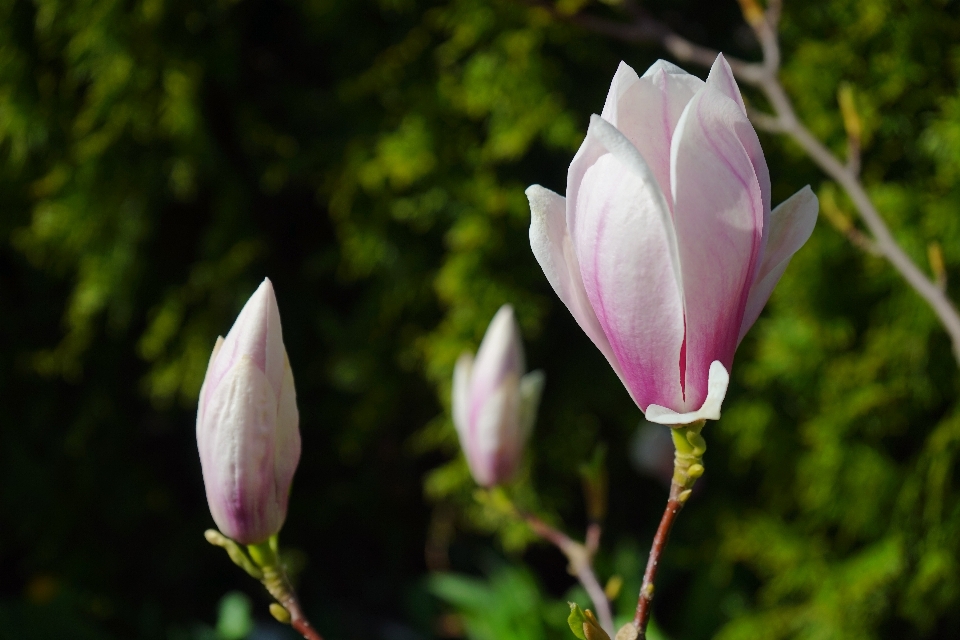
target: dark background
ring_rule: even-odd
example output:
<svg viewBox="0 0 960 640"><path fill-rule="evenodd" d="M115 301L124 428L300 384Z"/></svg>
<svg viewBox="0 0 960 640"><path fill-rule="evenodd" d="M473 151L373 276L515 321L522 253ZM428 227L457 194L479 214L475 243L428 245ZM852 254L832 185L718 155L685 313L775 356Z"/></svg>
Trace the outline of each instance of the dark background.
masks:
<svg viewBox="0 0 960 640"><path fill-rule="evenodd" d="M327 639L467 637L493 640L566 638L564 597L580 598L559 554L477 502L447 415L451 365L463 349L474 349L500 303L513 303L523 327L530 366L546 370L547 386L520 493L574 533L585 524L577 468L601 442L607 445L611 508L598 573L626 579L617 613L629 616L646 551L667 494L663 486L629 461L641 414L547 284L528 248L525 186L538 182L562 193L568 164L621 59L642 71L665 52L606 40L516 1L176 0L0 0L0 452L0 638L240 638L217 626L220 598L239 589L251 598L259 638L270 638L265 594L201 534L213 524L206 507L194 436L196 398L210 351L263 276L274 280L298 393L304 448L281 541L304 566L298 585L307 613ZM809 182L829 209L739 352L722 420L704 431L710 446L702 491L683 513L664 561L654 614L668 638L927 638L960 636L957 364L932 313L885 262L853 246L827 219L856 218L848 202L790 142L763 134L776 203ZM852 87L864 129L864 181L898 239L924 269L931 242L942 247L951 295L960 272L960 5L955 1L821 0L785 3L783 79L809 127L843 157L845 140L835 95L842 82ZM647 9L689 38L751 60L760 54L735 2L643 2ZM615 3L567 2L558 6L625 20Z"/></svg>

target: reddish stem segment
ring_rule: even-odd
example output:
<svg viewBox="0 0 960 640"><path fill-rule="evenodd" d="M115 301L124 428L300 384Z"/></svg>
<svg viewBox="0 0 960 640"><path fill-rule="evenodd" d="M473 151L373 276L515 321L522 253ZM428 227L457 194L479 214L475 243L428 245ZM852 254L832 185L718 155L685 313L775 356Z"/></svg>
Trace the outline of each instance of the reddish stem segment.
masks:
<svg viewBox="0 0 960 640"><path fill-rule="evenodd" d="M654 584L661 556L666 545L675 520L683 505L679 497L684 488L676 482L672 482L668 501L660 523L654 538L643 579L633 624L638 630L638 640L644 640L646 636L646 628L650 617L652 600L654 595Z"/></svg>
<svg viewBox="0 0 960 640"><path fill-rule="evenodd" d="M291 597L286 600L282 605L291 613L291 626L303 636L307 640L323 640L322 636L312 627L309 621L303 613L295 596L291 593Z"/></svg>
<svg viewBox="0 0 960 640"><path fill-rule="evenodd" d="M301 608L295 592L281 566L268 566L263 568L263 577L262 582L269 592L290 615L290 620L289 624L307 640L323 640L322 636L314 629L304 614Z"/></svg>

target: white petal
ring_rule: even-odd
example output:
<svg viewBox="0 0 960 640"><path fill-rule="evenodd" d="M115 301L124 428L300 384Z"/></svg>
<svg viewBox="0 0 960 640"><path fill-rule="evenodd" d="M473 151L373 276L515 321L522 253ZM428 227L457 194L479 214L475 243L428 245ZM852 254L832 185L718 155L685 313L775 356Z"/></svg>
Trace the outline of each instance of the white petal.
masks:
<svg viewBox="0 0 960 640"><path fill-rule="evenodd" d="M482 486L489 486L501 483L509 478L515 470L520 448L517 443L519 432L519 377L512 376L487 397L486 401L478 410L465 453L472 473L478 484Z"/></svg>
<svg viewBox="0 0 960 640"><path fill-rule="evenodd" d="M269 279L265 279L245 304L226 337L220 353L214 366L214 381L218 382L238 358L242 356L250 357L254 364L262 370L271 384L275 393L279 394L283 382L284 350L279 312L273 287Z"/></svg>
<svg viewBox="0 0 960 640"><path fill-rule="evenodd" d="M279 530L285 515L285 506L278 503L273 470L275 437L278 415L277 398L268 379L249 356L241 356L228 371L214 393L210 394L202 424L198 423L198 446L210 512L222 533L244 544L261 542Z"/></svg>
<svg viewBox="0 0 960 640"><path fill-rule="evenodd" d="M214 364L224 342L223 336L218 336L214 347L208 362L208 365L199 395L198 408L198 424L201 423L205 409L207 395L212 392L216 384L214 381L215 376L211 374L214 369Z"/></svg>
<svg viewBox="0 0 960 640"><path fill-rule="evenodd" d="M687 103L705 83L700 79L662 61L651 66L642 78L636 78L630 83L620 77L625 76L623 63L614 80L602 117L624 135L638 151L652 172L664 194L670 194L670 158L671 140L680 117ZM611 105L615 89L617 102Z"/></svg>
<svg viewBox="0 0 960 640"><path fill-rule="evenodd" d="M751 288L747 301L738 341L741 340L759 316L777 283L786 269L792 257L809 238L815 226L818 212L818 199L808 185L779 205L770 215L770 221L766 232L767 240L755 281Z"/></svg>
<svg viewBox="0 0 960 640"><path fill-rule="evenodd" d="M716 420L720 419L720 411L729 383L729 374L719 360L710 364L709 373L708 392L702 406L697 411L685 413L677 413L667 408L652 404L648 406L645 415L646 419L651 422L667 425L684 425L705 419Z"/></svg>
<svg viewBox="0 0 960 640"><path fill-rule="evenodd" d="M296 401L295 383L286 353L284 353L284 376L279 400L274 449L274 468L276 499L278 504L282 505L282 510L285 516L291 483L301 455L301 440L299 428L299 414Z"/></svg>
<svg viewBox="0 0 960 640"><path fill-rule="evenodd" d="M486 402L487 397L503 384L504 380L510 377L519 378L525 368L523 350L519 330L512 307L504 304L491 321L478 350L472 369L469 394L470 400L468 421L473 424L477 421L476 414Z"/></svg>
<svg viewBox="0 0 960 640"><path fill-rule="evenodd" d="M452 397L452 411L454 424L460 437L463 448L467 444L465 440L469 430L470 385L473 362L473 356L465 351L458 359L454 367Z"/></svg>
<svg viewBox="0 0 960 640"><path fill-rule="evenodd" d="M739 106L742 113L746 116L747 112L742 96L731 68L721 52L713 64L706 80L706 84L718 90L732 100Z"/></svg>
<svg viewBox="0 0 960 640"><path fill-rule="evenodd" d="M567 227L566 204L563 197L539 185L533 185L526 190L531 209L530 243L533 253L552 287L582 329L619 373L619 368L608 341L584 290L578 259L572 245L572 239Z"/></svg>
<svg viewBox="0 0 960 640"><path fill-rule="evenodd" d="M595 117L587 136L594 136L611 152L599 159L585 174L576 208L574 242L585 290L613 352L621 379L635 401L642 409L652 402L681 408L682 404L679 366L683 332L682 296L679 283L672 223L662 193L635 148L613 126Z"/></svg>
<svg viewBox="0 0 960 640"><path fill-rule="evenodd" d="M685 404L689 408L700 406L706 397L710 362L720 360L728 369L732 364L748 294L762 255L762 231L766 210L762 186L744 140L756 143L756 135L743 112L728 96L707 85L689 103L678 125L672 148L672 180L675 223L683 273L686 332Z"/></svg>

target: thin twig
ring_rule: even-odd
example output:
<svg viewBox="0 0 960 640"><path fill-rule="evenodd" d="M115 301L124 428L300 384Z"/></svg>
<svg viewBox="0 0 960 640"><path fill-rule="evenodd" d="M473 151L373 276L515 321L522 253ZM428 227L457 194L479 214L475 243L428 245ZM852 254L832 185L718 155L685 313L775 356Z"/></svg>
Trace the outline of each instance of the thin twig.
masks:
<svg viewBox="0 0 960 640"><path fill-rule="evenodd" d="M601 626L610 637L614 637L614 625L610 603L593 570L592 563L595 548L592 552L588 546L599 545L600 531L599 525L594 523L588 528L587 545L581 544L532 514L520 512L521 515L535 533L556 546L568 559L571 573L575 576L587 592L593 603Z"/></svg>
<svg viewBox="0 0 960 640"><path fill-rule="evenodd" d="M633 624L638 630L638 640L643 640L646 636L646 628L649 621L651 610L651 604L654 594L654 584L661 556L665 548L676 517L682 508L683 504L679 497L684 488L674 480L671 485L670 495L663 515L654 538L643 579Z"/></svg>
<svg viewBox="0 0 960 640"><path fill-rule="evenodd" d="M791 101L779 80L780 50L776 28L780 17L781 2L772 0L761 20L748 20L755 31L763 52L763 63L751 63L726 55L727 61L738 80L761 89L773 108L773 114L751 114L751 120L760 128L787 135L795 141L824 173L843 187L873 238L870 244L858 243L862 246L874 247L901 275L906 281L931 307L951 339L956 360L960 365L960 313L938 284L924 273L896 241L854 170L859 167L844 164L799 121ZM581 13L570 16L559 13L550 2L542 0L524 0L527 4L541 7L561 19L596 33L631 43L658 43L680 61L710 67L719 52L692 42L676 33L666 24L654 18L637 5L630 11L631 21L621 22Z"/></svg>

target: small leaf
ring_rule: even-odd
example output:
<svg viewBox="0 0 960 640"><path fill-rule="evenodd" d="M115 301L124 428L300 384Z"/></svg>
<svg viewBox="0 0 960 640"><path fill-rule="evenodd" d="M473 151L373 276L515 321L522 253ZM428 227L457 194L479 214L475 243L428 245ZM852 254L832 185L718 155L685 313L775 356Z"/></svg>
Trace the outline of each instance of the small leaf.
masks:
<svg viewBox="0 0 960 640"><path fill-rule="evenodd" d="M587 621L587 618L582 609L575 603L569 601L570 613L568 617L568 625L575 636L581 640L587 640L584 630L584 625Z"/></svg>

